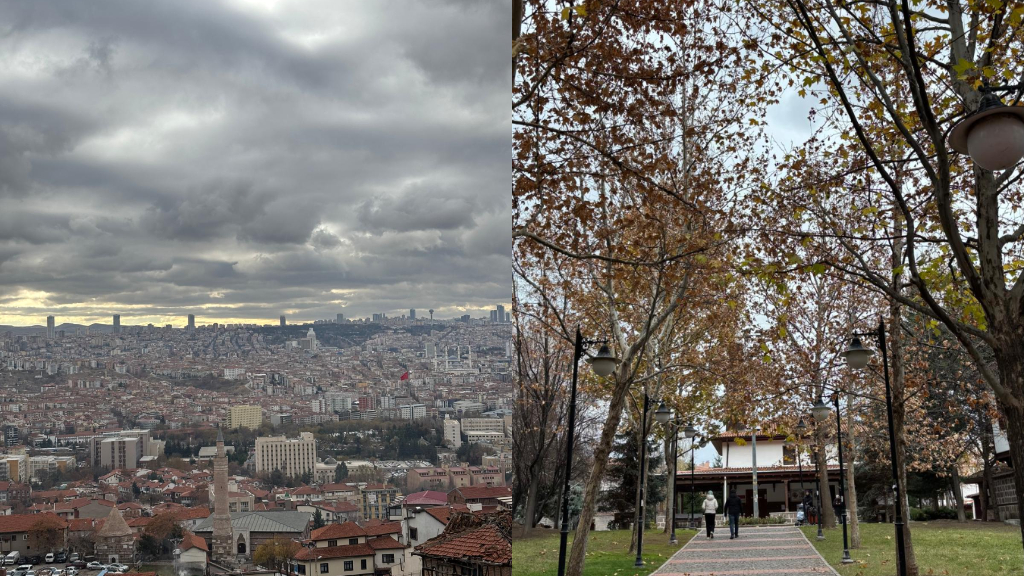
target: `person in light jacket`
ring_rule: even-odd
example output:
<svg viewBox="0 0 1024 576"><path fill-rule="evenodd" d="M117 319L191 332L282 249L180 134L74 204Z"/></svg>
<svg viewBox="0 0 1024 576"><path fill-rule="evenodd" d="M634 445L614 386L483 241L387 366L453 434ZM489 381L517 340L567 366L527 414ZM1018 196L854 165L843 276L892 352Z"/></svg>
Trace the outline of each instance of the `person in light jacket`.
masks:
<svg viewBox="0 0 1024 576"><path fill-rule="evenodd" d="M715 521L717 510L719 505L714 496L713 492L709 490L707 493L706 498L703 504L706 526L707 538L714 538L714 533Z"/></svg>

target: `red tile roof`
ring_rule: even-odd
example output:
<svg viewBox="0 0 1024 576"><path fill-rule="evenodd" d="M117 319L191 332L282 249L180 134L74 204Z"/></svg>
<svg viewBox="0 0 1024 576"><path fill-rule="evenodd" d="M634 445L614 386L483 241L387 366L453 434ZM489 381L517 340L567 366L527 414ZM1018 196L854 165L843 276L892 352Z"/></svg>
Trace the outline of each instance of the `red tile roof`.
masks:
<svg viewBox="0 0 1024 576"><path fill-rule="evenodd" d="M493 523L484 525L455 534L443 534L424 543L416 548L418 556L460 560L465 560L494 565L511 565L512 559L512 551L511 542Z"/></svg>
<svg viewBox="0 0 1024 576"><path fill-rule="evenodd" d="M26 532L39 521L48 517L53 518L59 521L61 526L68 527L68 522L56 515L48 513L40 514L28 514L0 516L0 533L17 533Z"/></svg>
<svg viewBox="0 0 1024 576"><path fill-rule="evenodd" d="M295 554L294 559L304 561L323 559L342 558L364 556L373 556L375 553L373 548L366 544L357 544L320 548L304 548Z"/></svg>
<svg viewBox="0 0 1024 576"><path fill-rule="evenodd" d="M390 522L366 527L365 532L367 536L378 536L392 534L402 534L402 527L400 522Z"/></svg>
<svg viewBox="0 0 1024 576"><path fill-rule="evenodd" d="M512 493L511 489L506 486L497 486L493 487L483 486L468 486L453 490L459 492L465 499L482 499L487 498L510 497Z"/></svg>
<svg viewBox="0 0 1024 576"><path fill-rule="evenodd" d="M447 494L439 491L423 491L408 495L404 500L404 502L407 506L412 505L437 505L444 506L447 502Z"/></svg>
<svg viewBox="0 0 1024 576"><path fill-rule="evenodd" d="M373 538L367 541L368 545L375 550L404 549L406 546L400 543L391 536L380 536L382 537Z"/></svg>
<svg viewBox="0 0 1024 576"><path fill-rule="evenodd" d="M361 527L353 522L345 522L340 524L331 524L313 531L310 536L310 540L317 541L345 538L350 538L362 536L366 536L366 531Z"/></svg>
<svg viewBox="0 0 1024 576"><path fill-rule="evenodd" d="M179 546L180 551L185 551L193 548L197 548L206 552L210 552L205 539L198 536L187 531L184 531L182 540Z"/></svg>

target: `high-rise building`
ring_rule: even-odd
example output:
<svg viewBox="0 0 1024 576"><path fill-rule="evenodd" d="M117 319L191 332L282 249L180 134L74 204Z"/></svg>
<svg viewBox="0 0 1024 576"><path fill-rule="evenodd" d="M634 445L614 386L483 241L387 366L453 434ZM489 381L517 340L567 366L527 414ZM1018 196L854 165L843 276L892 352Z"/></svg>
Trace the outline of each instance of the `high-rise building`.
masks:
<svg viewBox="0 0 1024 576"><path fill-rule="evenodd" d="M285 327L286 325L286 317L285 315L281 315L280 318L280 325L281 327Z"/></svg>
<svg viewBox="0 0 1024 576"><path fill-rule="evenodd" d="M498 323L499 322L505 322L505 311L504 306L499 304L496 308L497 315L496 313Z"/></svg>
<svg viewBox="0 0 1024 576"><path fill-rule="evenodd" d="M414 309L410 309L409 314L409 319L411 320L415 320L416 318L416 310Z"/></svg>
<svg viewBox="0 0 1024 576"><path fill-rule="evenodd" d="M494 323L498 322L497 311L495 310L491 310L490 313L490 320L493 324Z"/></svg>
<svg viewBox="0 0 1024 576"><path fill-rule="evenodd" d="M449 446L453 448L457 448L461 447L461 426L459 421L454 419L450 419L447 415L443 423L443 441Z"/></svg>
<svg viewBox="0 0 1024 576"><path fill-rule="evenodd" d="M193 314L189 314L188 317L187 329L190 331L194 331L195 329L195 317Z"/></svg>
<svg viewBox="0 0 1024 576"><path fill-rule="evenodd" d="M113 314L113 333L118 335L121 331L120 320L120 314Z"/></svg>
<svg viewBox="0 0 1024 576"><path fill-rule="evenodd" d="M228 411L226 424L227 428L233 430L241 427L245 427L254 430L258 429L262 423L262 411L260 406L248 405L231 406Z"/></svg>
<svg viewBox="0 0 1024 576"><path fill-rule="evenodd" d="M433 309L429 309L428 311L430 316L431 321L433 321L434 310Z"/></svg>
<svg viewBox="0 0 1024 576"><path fill-rule="evenodd" d="M336 323L339 324L343 323L344 319L344 314L342 313L338 313L336 319Z"/></svg>
<svg viewBox="0 0 1024 576"><path fill-rule="evenodd" d="M47 322L46 337L49 339L53 339L55 336L55 317L51 315L46 317Z"/></svg>
<svg viewBox="0 0 1024 576"><path fill-rule="evenodd" d="M279 470L287 477L297 477L306 472L313 473L315 469L316 459L316 440L311 432L301 432L298 438L288 438L284 436L264 437L258 437L255 442L255 465L257 474L269 474L275 470Z"/></svg>

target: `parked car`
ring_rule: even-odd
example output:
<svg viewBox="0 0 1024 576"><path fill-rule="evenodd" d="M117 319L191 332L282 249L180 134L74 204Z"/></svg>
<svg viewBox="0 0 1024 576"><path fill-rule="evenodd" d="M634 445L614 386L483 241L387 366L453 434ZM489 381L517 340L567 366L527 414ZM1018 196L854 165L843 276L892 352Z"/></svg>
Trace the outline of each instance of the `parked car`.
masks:
<svg viewBox="0 0 1024 576"><path fill-rule="evenodd" d="M16 551L12 551L4 557L3 565L8 565L12 565L10 566L18 565L21 558L20 552Z"/></svg>
<svg viewBox="0 0 1024 576"><path fill-rule="evenodd" d="M32 566L29 564L23 564L15 568L12 572L12 576L23 576L28 572L32 571Z"/></svg>
<svg viewBox="0 0 1024 576"><path fill-rule="evenodd" d="M87 564L88 564L85 560L81 559L78 559L71 561L70 565L78 569L85 568L86 568Z"/></svg>
<svg viewBox="0 0 1024 576"><path fill-rule="evenodd" d="M64 572L64 576L77 576L79 572L78 568L77 568L73 566L69 566L65 568Z"/></svg>
<svg viewBox="0 0 1024 576"><path fill-rule="evenodd" d="M117 572L124 573L129 571L130 567L127 565L119 563L113 563L108 566L108 568Z"/></svg>
<svg viewBox="0 0 1024 576"><path fill-rule="evenodd" d="M64 563L68 562L68 557L67 552L61 551L56 554L55 559L55 563Z"/></svg>
<svg viewBox="0 0 1024 576"><path fill-rule="evenodd" d="M36 575L39 576L52 576L52 575L54 571L53 569L44 567L40 569L36 570Z"/></svg>
<svg viewBox="0 0 1024 576"><path fill-rule="evenodd" d="M45 555L45 562L48 563L53 563L55 559L55 554L51 552Z"/></svg>
<svg viewBox="0 0 1024 576"><path fill-rule="evenodd" d="M41 556L36 555L34 556L30 556L24 559L25 563L35 565L42 563L43 560Z"/></svg>
<svg viewBox="0 0 1024 576"><path fill-rule="evenodd" d="M26 576L37 576L35 572L31 570L24 575Z"/></svg>
<svg viewBox="0 0 1024 576"><path fill-rule="evenodd" d="M79 560L80 558L79 554L77 552L73 552L69 555L68 560L68 562L72 562L72 563Z"/></svg>
<svg viewBox="0 0 1024 576"><path fill-rule="evenodd" d="M106 568L104 565L97 561L88 562L86 568L92 570L101 570Z"/></svg>

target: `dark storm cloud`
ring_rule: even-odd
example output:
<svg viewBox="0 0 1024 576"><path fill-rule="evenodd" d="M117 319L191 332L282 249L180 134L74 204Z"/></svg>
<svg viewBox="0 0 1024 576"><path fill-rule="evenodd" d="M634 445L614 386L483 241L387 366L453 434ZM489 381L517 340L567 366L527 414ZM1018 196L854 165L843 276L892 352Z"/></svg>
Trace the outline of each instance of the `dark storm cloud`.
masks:
<svg viewBox="0 0 1024 576"><path fill-rule="evenodd" d="M274 318L284 312L306 319L418 308L475 313L511 297L510 202L507 180L511 130L507 100L512 70L503 45L508 7L503 1L210 0L136 2L35 0L0 4L0 256L0 324L38 323L47 312L64 317L102 317L120 311L125 321L177 317L194 311L202 318Z"/></svg>

